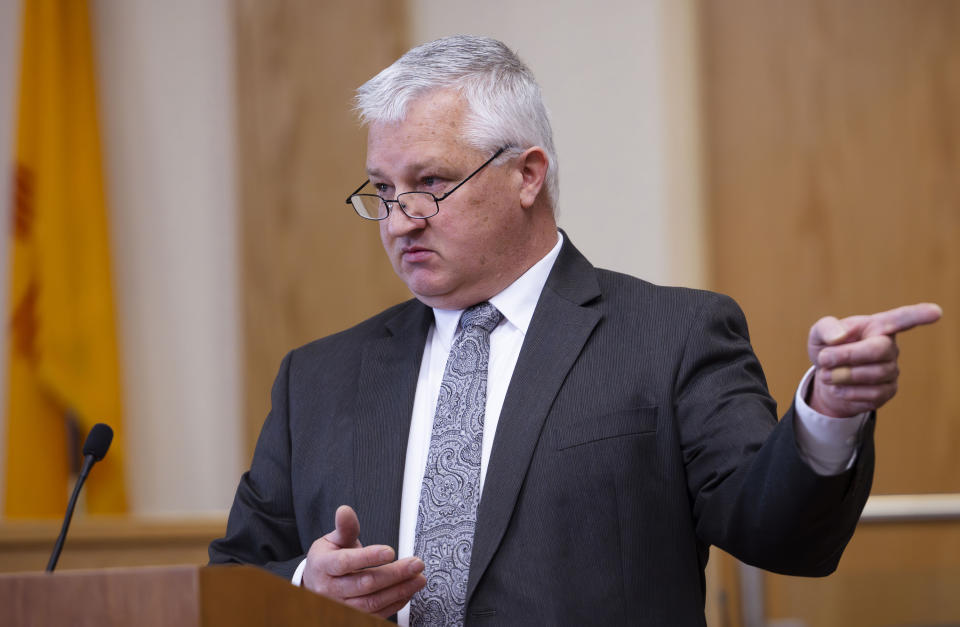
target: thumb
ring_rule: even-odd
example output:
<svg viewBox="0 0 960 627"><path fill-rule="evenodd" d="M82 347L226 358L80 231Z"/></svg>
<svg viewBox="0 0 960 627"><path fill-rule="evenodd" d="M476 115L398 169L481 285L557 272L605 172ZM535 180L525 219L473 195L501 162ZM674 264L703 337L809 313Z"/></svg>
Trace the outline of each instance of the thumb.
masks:
<svg viewBox="0 0 960 627"><path fill-rule="evenodd" d="M841 342L847 337L848 329L843 323L833 316L828 316L820 319L810 329L808 340L808 353L810 358L813 363L817 363L817 355L822 347L833 345Z"/></svg>
<svg viewBox="0 0 960 627"><path fill-rule="evenodd" d="M328 541L342 548L356 548L359 544L358 539L360 530L358 516L350 506L342 505L337 510L335 516L335 530L324 536Z"/></svg>

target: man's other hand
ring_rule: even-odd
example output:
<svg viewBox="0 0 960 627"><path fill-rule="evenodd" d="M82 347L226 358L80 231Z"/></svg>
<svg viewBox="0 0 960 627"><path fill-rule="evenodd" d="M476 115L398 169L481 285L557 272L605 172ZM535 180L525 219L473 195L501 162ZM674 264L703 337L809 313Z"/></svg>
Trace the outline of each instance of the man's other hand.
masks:
<svg viewBox="0 0 960 627"><path fill-rule="evenodd" d="M363 547L359 540L359 523L357 515L351 507L342 504L337 510L335 516L335 530L315 541L308 552L302 582L303 586L315 592L344 603L365 612L387 617L399 611L427 582L422 573L425 564L415 556L396 561L393 548L382 545Z"/></svg>
<svg viewBox="0 0 960 627"><path fill-rule="evenodd" d="M941 317L942 309L930 302L902 307L871 315L853 316L838 320L833 317L823 317L811 327L808 343L808 354L816 369L815 381L809 404L816 412L835 417L849 417L879 408L896 394L899 372L897 361L899 352L895 340L895 335L919 325L931 324Z"/></svg>

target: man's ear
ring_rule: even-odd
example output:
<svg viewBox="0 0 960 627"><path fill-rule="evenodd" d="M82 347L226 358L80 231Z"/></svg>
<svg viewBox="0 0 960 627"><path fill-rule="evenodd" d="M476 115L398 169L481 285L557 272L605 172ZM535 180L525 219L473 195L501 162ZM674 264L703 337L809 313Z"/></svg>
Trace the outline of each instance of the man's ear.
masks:
<svg viewBox="0 0 960 627"><path fill-rule="evenodd" d="M525 209L531 207L542 189L549 164L549 160L544 150L537 145L528 149L518 157L518 166L521 174L520 197L521 206Z"/></svg>

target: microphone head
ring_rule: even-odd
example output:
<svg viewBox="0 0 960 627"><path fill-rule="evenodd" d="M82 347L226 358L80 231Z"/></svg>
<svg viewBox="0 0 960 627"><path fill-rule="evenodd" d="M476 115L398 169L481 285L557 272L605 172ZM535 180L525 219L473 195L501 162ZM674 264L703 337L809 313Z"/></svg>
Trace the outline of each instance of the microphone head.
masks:
<svg viewBox="0 0 960 627"><path fill-rule="evenodd" d="M103 423L97 423L92 428L85 441L82 451L84 456L92 455L95 461L99 462L106 455L113 438L113 430L107 425Z"/></svg>

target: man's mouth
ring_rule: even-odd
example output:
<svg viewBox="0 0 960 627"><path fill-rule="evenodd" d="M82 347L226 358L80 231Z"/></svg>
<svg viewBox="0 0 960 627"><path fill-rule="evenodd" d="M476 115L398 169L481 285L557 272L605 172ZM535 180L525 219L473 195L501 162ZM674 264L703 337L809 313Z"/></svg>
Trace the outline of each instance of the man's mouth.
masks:
<svg viewBox="0 0 960 627"><path fill-rule="evenodd" d="M401 249L401 256L403 261L411 263L416 263L426 260L434 252L427 248L419 246L406 246Z"/></svg>

